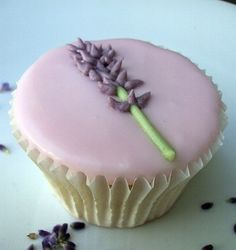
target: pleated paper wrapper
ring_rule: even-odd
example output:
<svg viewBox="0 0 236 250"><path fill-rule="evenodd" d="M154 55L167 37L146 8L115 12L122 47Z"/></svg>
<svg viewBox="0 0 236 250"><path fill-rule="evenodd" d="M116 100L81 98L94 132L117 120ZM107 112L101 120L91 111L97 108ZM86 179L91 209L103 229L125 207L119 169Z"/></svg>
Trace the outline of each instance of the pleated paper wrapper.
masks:
<svg viewBox="0 0 236 250"><path fill-rule="evenodd" d="M85 173L72 171L66 166L60 164L39 149L28 140L20 131L17 126L14 116L14 104L10 112L11 122L13 133L19 143L29 156L41 170L45 176L57 197L68 211L76 218L83 219L89 223L107 227L117 227L121 228L130 227L136 227L161 216L167 212L172 206L187 184L210 160L217 150L222 144L223 136L222 132L227 122L227 118L225 114L225 106L222 101L222 108L220 116L221 124L221 131L216 141L208 150L205 154L196 161L190 163L185 170L174 170L168 175L158 174L151 182L143 177L138 178L131 184L123 177L119 177L110 185L104 176L97 176L91 180Z"/></svg>

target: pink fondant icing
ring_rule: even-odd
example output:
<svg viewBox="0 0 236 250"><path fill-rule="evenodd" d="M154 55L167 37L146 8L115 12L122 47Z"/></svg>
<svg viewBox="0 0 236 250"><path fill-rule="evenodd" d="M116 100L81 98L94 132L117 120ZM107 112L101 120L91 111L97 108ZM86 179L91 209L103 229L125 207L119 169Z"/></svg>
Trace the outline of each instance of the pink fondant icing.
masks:
<svg viewBox="0 0 236 250"><path fill-rule="evenodd" d="M74 170L82 171L90 177L104 174L110 183L118 176L124 176L131 182L135 177L144 176L150 180L158 173L168 173L174 169L185 169L188 163L193 160L197 160L215 141L219 133L219 118L221 103L216 90L209 79L188 59L175 52L157 47L149 43L130 39L117 39L95 42L104 45L111 44L120 56L124 58L123 67L127 69L130 78L143 80L145 84L141 87L136 89L137 94L147 91L151 91L152 97L147 107L143 110L157 128L176 150L177 156L173 162L166 161L135 121L129 113L121 113L112 109L107 102L107 97L100 93L95 82L91 81L80 73L75 66L67 46L55 49L44 55L26 71L19 81L18 87L14 101L14 112L17 124L22 133L41 150L61 163Z"/></svg>

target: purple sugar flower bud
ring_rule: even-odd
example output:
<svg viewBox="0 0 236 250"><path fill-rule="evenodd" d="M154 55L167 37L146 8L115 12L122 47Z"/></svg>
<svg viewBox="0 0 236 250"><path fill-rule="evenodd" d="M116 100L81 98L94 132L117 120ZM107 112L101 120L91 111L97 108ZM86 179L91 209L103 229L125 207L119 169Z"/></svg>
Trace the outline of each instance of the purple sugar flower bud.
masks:
<svg viewBox="0 0 236 250"><path fill-rule="evenodd" d="M93 81L101 81L102 79L100 75L95 71L97 70L91 69L89 72L89 79Z"/></svg>
<svg viewBox="0 0 236 250"><path fill-rule="evenodd" d="M136 104L137 102L134 90L133 88L129 93L128 98L128 103L132 105Z"/></svg>
<svg viewBox="0 0 236 250"><path fill-rule="evenodd" d="M135 79L136 80L130 80L124 83L124 86L126 90L130 90L140 86L143 84L143 81Z"/></svg>
<svg viewBox="0 0 236 250"><path fill-rule="evenodd" d="M73 53L72 57L75 63L78 62L80 62L82 60L82 56L78 53Z"/></svg>
<svg viewBox="0 0 236 250"><path fill-rule="evenodd" d="M32 244L26 249L29 250L34 250L35 249L33 244Z"/></svg>
<svg viewBox="0 0 236 250"><path fill-rule="evenodd" d="M81 62L79 61L76 63L77 67L81 73L87 76L90 70L91 68L92 70L92 65L85 62Z"/></svg>
<svg viewBox="0 0 236 250"><path fill-rule="evenodd" d="M100 71L105 72L107 73L108 71L108 69L102 64L100 60L97 60L96 68Z"/></svg>
<svg viewBox="0 0 236 250"><path fill-rule="evenodd" d="M72 44L68 44L70 52L71 50L71 52L75 52L79 49L78 48L76 45Z"/></svg>
<svg viewBox="0 0 236 250"><path fill-rule="evenodd" d="M51 233L47 231L43 230L38 230L38 234L42 237L45 237L51 235Z"/></svg>
<svg viewBox="0 0 236 250"><path fill-rule="evenodd" d="M118 110L122 112L128 112L130 109L130 105L127 101L123 102L121 102L112 97L109 97L108 101L109 101L110 106L116 110Z"/></svg>
<svg viewBox="0 0 236 250"><path fill-rule="evenodd" d="M85 41L86 49L87 52L90 53L92 45L91 42L87 41Z"/></svg>
<svg viewBox="0 0 236 250"><path fill-rule="evenodd" d="M100 51L96 46L97 45L92 44L91 48L90 55L96 58L99 58L101 54Z"/></svg>
<svg viewBox="0 0 236 250"><path fill-rule="evenodd" d="M83 60L88 63L95 64L96 64L96 62L97 60L91 56L86 51L82 51L80 52Z"/></svg>
<svg viewBox="0 0 236 250"><path fill-rule="evenodd" d="M85 228L85 223L81 222L74 222L70 224L70 227L75 230L80 230Z"/></svg>
<svg viewBox="0 0 236 250"><path fill-rule="evenodd" d="M59 234L64 235L67 233L68 225L69 224L65 223L61 225L59 232Z"/></svg>
<svg viewBox="0 0 236 250"><path fill-rule="evenodd" d="M115 85L111 84L104 84L100 82L98 82L98 86L101 92L107 95L111 96L116 95L117 90Z"/></svg>
<svg viewBox="0 0 236 250"><path fill-rule="evenodd" d="M118 83L112 80L107 78L103 78L103 83L106 84L112 84L118 86Z"/></svg>
<svg viewBox="0 0 236 250"><path fill-rule="evenodd" d="M115 55L115 51L112 49L110 49L107 54L107 55L109 58L113 58Z"/></svg>
<svg viewBox="0 0 236 250"><path fill-rule="evenodd" d="M127 80L127 71L126 70L122 70L122 72L121 70L116 79L116 80L122 87L124 84Z"/></svg>
<svg viewBox="0 0 236 250"><path fill-rule="evenodd" d="M61 227L61 225L57 224L59 225L55 225L52 230L52 232L53 232L58 236L59 231Z"/></svg>
<svg viewBox="0 0 236 250"><path fill-rule="evenodd" d="M111 69L111 74L118 73L119 73L120 69L121 69L122 61L123 60L118 60L113 66Z"/></svg>
<svg viewBox="0 0 236 250"><path fill-rule="evenodd" d="M136 98L137 102L138 105L141 109L145 107L149 101L151 96L151 92L147 92L142 95Z"/></svg>
<svg viewBox="0 0 236 250"><path fill-rule="evenodd" d="M85 44L81 38L78 38L77 41L77 47L82 50L86 49L86 45Z"/></svg>
<svg viewBox="0 0 236 250"><path fill-rule="evenodd" d="M107 55L108 53L112 48L112 47L109 43L103 50L103 55Z"/></svg>
<svg viewBox="0 0 236 250"><path fill-rule="evenodd" d="M108 70L111 70L114 65L117 61L116 59L113 59L109 65L107 67Z"/></svg>
<svg viewBox="0 0 236 250"><path fill-rule="evenodd" d="M106 79L115 80L114 75L113 77L110 73L104 72L99 72L99 73L104 81L105 77Z"/></svg>

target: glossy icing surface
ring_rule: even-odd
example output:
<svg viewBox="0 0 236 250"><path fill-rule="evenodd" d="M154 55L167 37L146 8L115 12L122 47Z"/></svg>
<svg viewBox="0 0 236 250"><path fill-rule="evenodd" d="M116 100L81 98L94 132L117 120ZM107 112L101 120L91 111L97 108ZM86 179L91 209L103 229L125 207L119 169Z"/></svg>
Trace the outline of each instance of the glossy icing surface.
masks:
<svg viewBox="0 0 236 250"><path fill-rule="evenodd" d="M124 40L108 40L96 43L106 45L111 44L120 56L124 58L123 67L127 69L129 77L142 79L146 83L136 90L136 94L151 91L152 97L144 112L161 133L171 144L175 149L178 157L172 162L166 161L137 124L129 113L121 113L112 109L107 102L107 97L100 93L95 83L91 81L80 73L74 64L67 46L53 50L44 55L26 71L19 81L18 87L14 101L14 112L17 124L22 133L40 149L67 166L72 169L84 172L90 177L104 174L111 183L117 176L124 176L130 181L139 176L144 176L150 180L158 173L168 173L173 169L179 168L184 169L190 161L198 159L215 141L219 132L219 118L221 103L216 90L209 79L193 64L186 58L177 53L157 47L149 43L128 39Z"/></svg>

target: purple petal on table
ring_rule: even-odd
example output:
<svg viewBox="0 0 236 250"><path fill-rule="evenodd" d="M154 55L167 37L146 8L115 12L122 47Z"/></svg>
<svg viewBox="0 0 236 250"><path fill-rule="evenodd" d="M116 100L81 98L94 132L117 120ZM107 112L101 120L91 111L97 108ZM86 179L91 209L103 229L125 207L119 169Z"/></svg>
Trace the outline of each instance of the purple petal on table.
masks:
<svg viewBox="0 0 236 250"><path fill-rule="evenodd" d="M151 92L147 92L145 93L140 96L136 98L137 102L138 105L141 109L145 107L149 101L151 96Z"/></svg>
<svg viewBox="0 0 236 250"><path fill-rule="evenodd" d="M47 237L45 236L51 235L51 233L45 230L38 230L38 234L42 237Z"/></svg>
<svg viewBox="0 0 236 250"><path fill-rule="evenodd" d="M65 235L67 233L68 225L69 224L66 223L62 224L59 230L59 235Z"/></svg>
<svg viewBox="0 0 236 250"><path fill-rule="evenodd" d="M53 232L58 236L59 231L61 227L61 225L57 224L59 225L55 225L52 230L52 232Z"/></svg>
<svg viewBox="0 0 236 250"><path fill-rule="evenodd" d="M91 69L89 72L89 79L93 81L101 81L101 76L99 75L100 74L95 71L97 70Z"/></svg>
<svg viewBox="0 0 236 250"><path fill-rule="evenodd" d="M143 81L135 79L136 80L130 80L124 83L124 86L126 90L130 90L140 86L143 84Z"/></svg>
<svg viewBox="0 0 236 250"><path fill-rule="evenodd" d="M9 154L10 153L9 149L5 146L6 145L0 144L0 151L2 151L4 153Z"/></svg>

